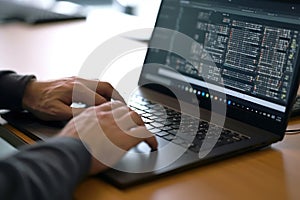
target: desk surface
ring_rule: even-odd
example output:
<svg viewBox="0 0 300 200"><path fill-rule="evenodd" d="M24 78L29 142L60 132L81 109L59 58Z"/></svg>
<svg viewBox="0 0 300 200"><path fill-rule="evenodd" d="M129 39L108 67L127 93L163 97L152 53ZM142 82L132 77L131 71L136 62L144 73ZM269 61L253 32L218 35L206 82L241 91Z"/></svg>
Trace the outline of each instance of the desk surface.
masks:
<svg viewBox="0 0 300 200"><path fill-rule="evenodd" d="M191 200L208 199L281 199L300 199L300 193L299 189L300 179L300 154L300 135L286 136L283 142L274 145L270 148L229 159L167 177L158 180L125 190L119 190L104 182L96 178L89 178L80 185L76 191L75 195L76 199L103 199L107 200L114 199L123 199L130 200L134 199L153 200L164 200L168 199L177 200L187 199Z"/></svg>
<svg viewBox="0 0 300 200"><path fill-rule="evenodd" d="M138 186L124 190L120 190L112 186L97 178L88 178L79 185L75 193L75 199L103 199L107 200L114 199L150 199L148 200L183 199L300 199L300 135L287 135L283 141L273 145L269 148L259 151L250 153L167 177ZM108 37L99 26L90 26L90 24L84 21L76 22L60 23L36 26L31 26L20 24L16 24L0 26L0 66L4 66L22 73L35 73L40 79L45 79L76 75L82 64L90 52L106 38ZM300 128L300 120L290 121L289 128Z"/></svg>

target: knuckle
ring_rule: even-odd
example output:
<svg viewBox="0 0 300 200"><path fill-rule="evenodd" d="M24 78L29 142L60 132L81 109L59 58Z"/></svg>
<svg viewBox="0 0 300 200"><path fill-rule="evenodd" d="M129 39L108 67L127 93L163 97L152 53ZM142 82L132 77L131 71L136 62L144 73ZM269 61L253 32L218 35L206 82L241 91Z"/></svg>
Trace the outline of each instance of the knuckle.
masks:
<svg viewBox="0 0 300 200"><path fill-rule="evenodd" d="M113 104L117 107L125 107L127 110L128 108L123 102L119 101L114 101Z"/></svg>
<svg viewBox="0 0 300 200"><path fill-rule="evenodd" d="M74 85L79 85L80 82L77 80L77 77L73 76L68 78L64 81L66 83L64 84L71 85L73 86Z"/></svg>
<svg viewBox="0 0 300 200"><path fill-rule="evenodd" d="M107 120L112 118L112 113L103 111L99 111L101 112L97 112L97 115L99 119L103 120Z"/></svg>

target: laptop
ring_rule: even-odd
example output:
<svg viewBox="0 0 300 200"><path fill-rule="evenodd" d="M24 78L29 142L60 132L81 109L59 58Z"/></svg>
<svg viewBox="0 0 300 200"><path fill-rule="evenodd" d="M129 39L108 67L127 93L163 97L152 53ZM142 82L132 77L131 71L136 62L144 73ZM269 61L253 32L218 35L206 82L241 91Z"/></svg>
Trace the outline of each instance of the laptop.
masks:
<svg viewBox="0 0 300 200"><path fill-rule="evenodd" d="M129 103L132 108L141 115L148 129L155 134L159 144L158 151L152 152L146 144L142 143L132 149L112 168L99 175L106 180L120 188L126 188L165 176L251 151L264 148L283 139L291 110L298 89L300 73L299 67L300 21L300 3L294 1L264 0L260 1L252 0L196 0L192 1L184 0L162 0L156 23L145 58L144 64L139 80L139 88ZM15 121L9 114L4 117L14 125L24 130L26 126L22 120Z"/></svg>
<svg viewBox="0 0 300 200"><path fill-rule="evenodd" d="M150 154L148 147L142 144L127 154L115 167L102 174L106 179L119 187L125 187L198 166L268 146L283 139L289 116L289 112L295 98L299 83L299 56L300 16L295 10L299 9L300 3L289 1L215 0L199 0L195 1L177 0L162 0L156 23L145 59L139 82L140 88L130 105L135 111L142 115L148 129L156 135L160 145L158 152Z"/></svg>

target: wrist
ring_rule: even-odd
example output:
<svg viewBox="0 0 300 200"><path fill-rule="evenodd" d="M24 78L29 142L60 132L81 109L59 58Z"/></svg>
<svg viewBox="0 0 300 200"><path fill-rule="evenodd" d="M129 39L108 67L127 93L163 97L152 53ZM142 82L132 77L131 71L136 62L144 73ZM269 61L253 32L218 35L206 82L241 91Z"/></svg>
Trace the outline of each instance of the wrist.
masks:
<svg viewBox="0 0 300 200"><path fill-rule="evenodd" d="M25 88L22 100L22 108L26 110L31 109L32 109L34 103L34 96L36 92L37 94L36 85L37 81L36 78L33 78L29 80L25 87Z"/></svg>

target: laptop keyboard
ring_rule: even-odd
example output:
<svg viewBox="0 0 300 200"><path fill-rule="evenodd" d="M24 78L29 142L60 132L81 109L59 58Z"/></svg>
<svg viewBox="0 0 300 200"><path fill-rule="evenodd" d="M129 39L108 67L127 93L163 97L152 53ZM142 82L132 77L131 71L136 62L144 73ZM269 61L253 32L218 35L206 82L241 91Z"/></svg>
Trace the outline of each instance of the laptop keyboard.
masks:
<svg viewBox="0 0 300 200"><path fill-rule="evenodd" d="M129 104L130 107L140 115L144 121L146 126L148 130L157 136L186 148L188 148L192 151L198 153L203 143L205 138L207 142L214 142L216 147L228 144L242 141L251 139L250 137L222 127L209 123L209 122L197 119L196 118L179 112L171 109L167 107L161 106L146 99L137 95ZM178 132L180 129L180 133Z"/></svg>

